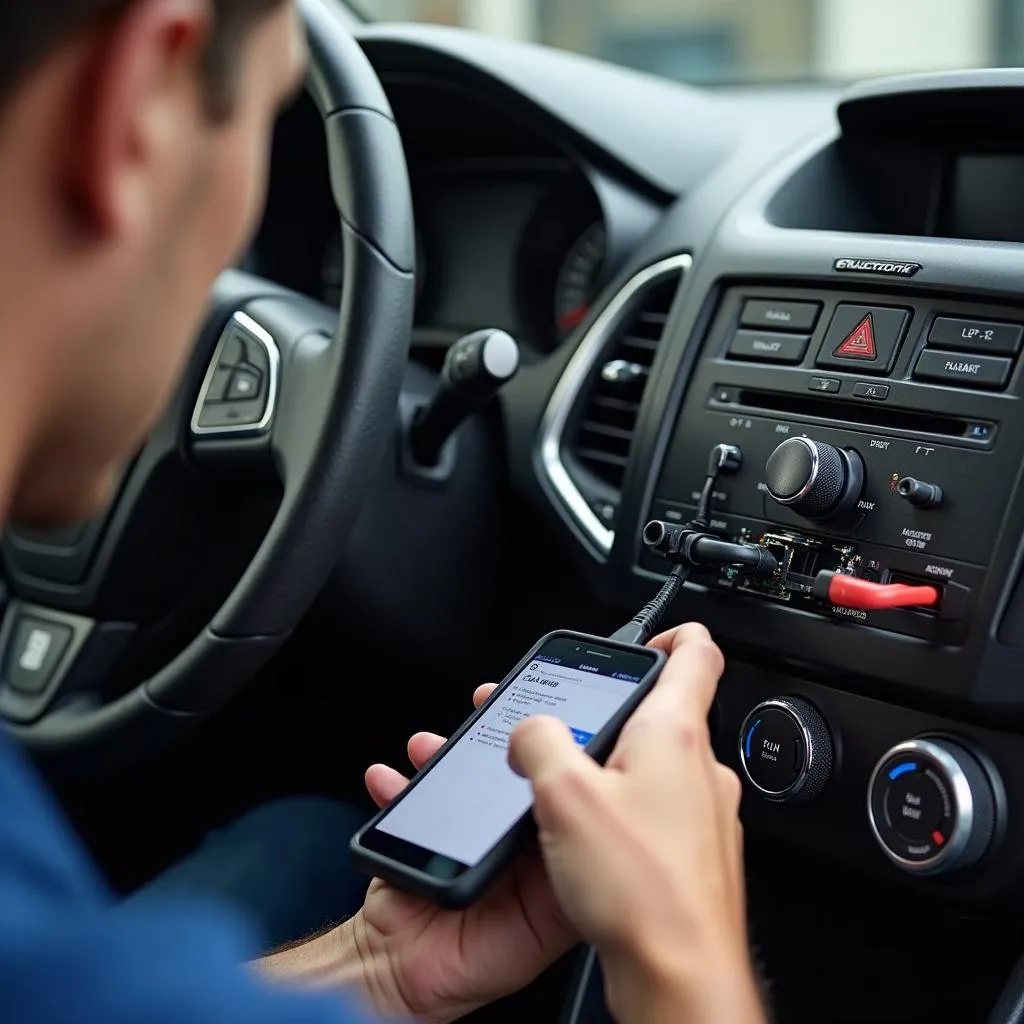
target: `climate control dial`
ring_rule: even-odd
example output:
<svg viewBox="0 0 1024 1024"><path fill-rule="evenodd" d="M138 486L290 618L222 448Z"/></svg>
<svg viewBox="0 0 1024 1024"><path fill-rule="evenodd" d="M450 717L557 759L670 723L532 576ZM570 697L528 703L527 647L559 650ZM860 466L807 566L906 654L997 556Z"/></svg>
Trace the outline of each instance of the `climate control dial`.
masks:
<svg viewBox="0 0 1024 1024"><path fill-rule="evenodd" d="M937 874L973 865L985 854L995 835L997 807L993 782L977 757L953 741L942 738L920 738L900 744L886 753L876 766L869 785L868 806L870 824L881 849L898 867L915 874Z"/></svg>
<svg viewBox="0 0 1024 1024"><path fill-rule="evenodd" d="M749 713L740 731L739 744L740 761L746 778L766 799L777 802L794 802L812 799L824 789L830 775L833 763L833 747L830 731L824 719L814 706L802 698L780 697L760 703Z"/></svg>
<svg viewBox="0 0 1024 1024"><path fill-rule="evenodd" d="M771 498L807 519L822 522L839 517L855 509L864 485L864 463L856 451L839 448L802 436L790 438L783 442L768 459L765 471L765 485Z"/></svg>

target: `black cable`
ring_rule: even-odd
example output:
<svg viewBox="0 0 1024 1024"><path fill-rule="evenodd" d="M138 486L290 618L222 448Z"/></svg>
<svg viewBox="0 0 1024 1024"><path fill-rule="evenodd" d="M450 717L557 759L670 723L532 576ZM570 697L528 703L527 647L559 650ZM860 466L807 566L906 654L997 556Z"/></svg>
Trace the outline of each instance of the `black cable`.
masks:
<svg viewBox="0 0 1024 1024"><path fill-rule="evenodd" d="M689 567L680 564L675 566L656 597L643 608L623 627L611 635L611 639L628 643L641 645L646 643L654 634L666 612L684 584L689 574Z"/></svg>
<svg viewBox="0 0 1024 1024"><path fill-rule="evenodd" d="M687 560L695 565L710 566L744 566L751 577L767 579L779 570L779 563L769 550L762 545L736 544L706 535L695 534L688 538L683 546L683 552Z"/></svg>

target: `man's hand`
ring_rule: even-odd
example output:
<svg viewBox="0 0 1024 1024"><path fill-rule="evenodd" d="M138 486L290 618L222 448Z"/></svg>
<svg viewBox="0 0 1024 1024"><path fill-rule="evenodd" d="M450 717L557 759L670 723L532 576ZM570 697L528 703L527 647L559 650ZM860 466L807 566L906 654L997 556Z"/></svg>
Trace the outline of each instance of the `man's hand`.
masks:
<svg viewBox="0 0 1024 1024"><path fill-rule="evenodd" d="M359 982L380 1012L409 1014L420 1020L452 1020L502 996L521 989L579 940L561 911L550 886L539 853L522 855L506 876L499 880L475 905L462 912L445 911L375 880L360 913L343 927L362 964ZM384 807L404 789L409 780L385 765L373 765L366 774L367 787L378 805ZM412 765L418 770L445 743L442 737L421 732L412 738L407 748ZM473 697L478 708L493 691L494 686L482 686Z"/></svg>
<svg viewBox="0 0 1024 1024"><path fill-rule="evenodd" d="M714 759L706 719L725 663L704 627L688 624L653 641L671 656L656 687L628 722L605 769L599 767L581 751L562 722L548 717L529 718L513 734L510 749L514 765L533 782L541 849L559 902L582 935L597 946L605 968L611 1009L623 1024L662 1022L760 1024L764 1020L751 967L746 922L741 828L738 817L740 780Z"/></svg>

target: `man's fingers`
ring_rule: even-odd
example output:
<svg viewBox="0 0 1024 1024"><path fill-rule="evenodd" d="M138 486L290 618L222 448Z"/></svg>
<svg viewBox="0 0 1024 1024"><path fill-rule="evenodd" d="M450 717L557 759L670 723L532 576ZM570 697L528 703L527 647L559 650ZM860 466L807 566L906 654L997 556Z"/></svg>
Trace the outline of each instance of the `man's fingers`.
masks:
<svg viewBox="0 0 1024 1024"><path fill-rule="evenodd" d="M429 761L446 742L445 738L429 732L422 732L414 735L407 744L407 753L412 764L418 770Z"/></svg>
<svg viewBox="0 0 1024 1024"><path fill-rule="evenodd" d="M548 716L533 716L517 727L510 738L509 759L513 770L532 781L535 817L542 828L555 826L558 818L582 807L586 791L591 793L600 775L600 770L594 761L578 746L564 723Z"/></svg>
<svg viewBox="0 0 1024 1024"><path fill-rule="evenodd" d="M723 655L702 625L691 623L659 638L652 644L669 653L669 659L658 682L625 726L617 748L615 760L625 763L631 756L651 747L645 738L655 731L674 730L680 748L707 748L706 722L724 665Z"/></svg>
<svg viewBox="0 0 1024 1024"><path fill-rule="evenodd" d="M429 732L422 732L414 735L410 740L407 746L407 751L410 761L417 770L421 769L437 752L446 742L445 738ZM474 705L477 709L484 703L497 687L497 684L484 684L475 691L473 698Z"/></svg>
<svg viewBox="0 0 1024 1024"><path fill-rule="evenodd" d="M497 684L484 684L477 688L473 696L474 707L478 708L487 700L497 687Z"/></svg>
<svg viewBox="0 0 1024 1024"><path fill-rule="evenodd" d="M378 807L382 808L388 804L404 790L408 784L408 780L397 771L383 764L375 764L368 769L365 774L365 782L368 792Z"/></svg>

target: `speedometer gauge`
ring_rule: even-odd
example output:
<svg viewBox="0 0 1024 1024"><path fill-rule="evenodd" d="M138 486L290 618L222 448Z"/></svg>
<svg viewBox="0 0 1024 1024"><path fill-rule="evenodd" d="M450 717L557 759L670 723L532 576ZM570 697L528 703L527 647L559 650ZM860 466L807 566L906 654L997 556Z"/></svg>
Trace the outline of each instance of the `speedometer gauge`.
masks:
<svg viewBox="0 0 1024 1024"><path fill-rule="evenodd" d="M587 316L599 289L606 256L606 233L604 223L599 221L594 223L581 234L570 248L559 270L556 281L554 299L555 323L560 336L565 336L577 327Z"/></svg>

